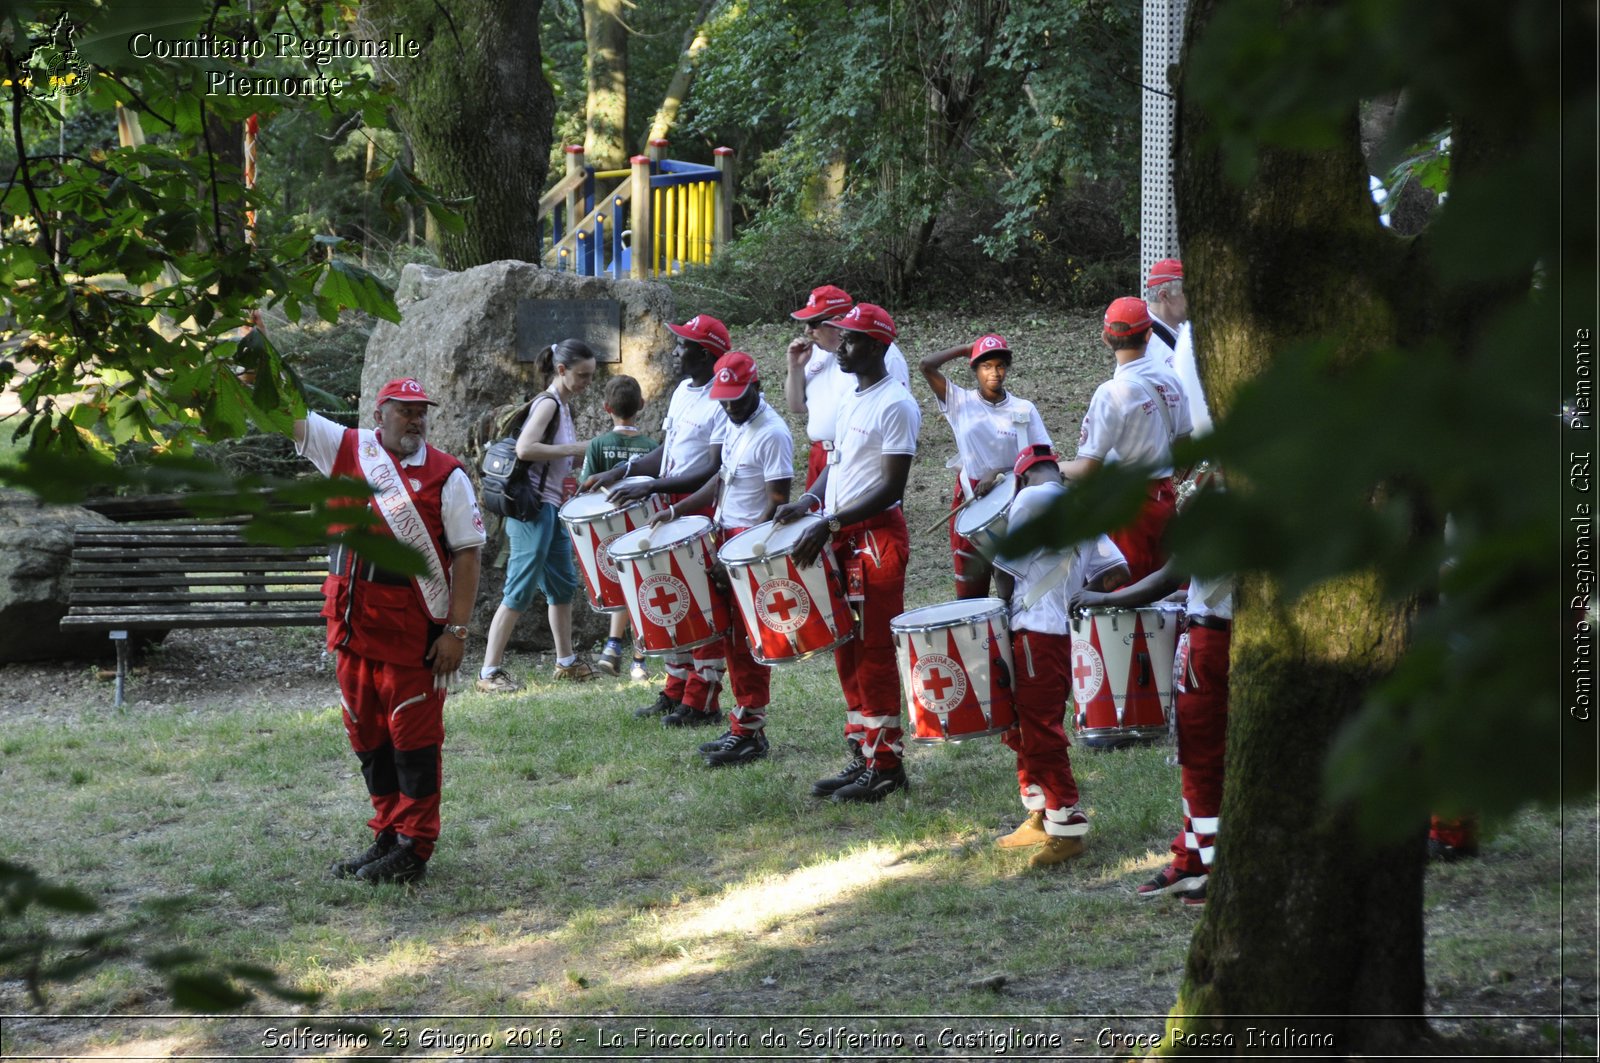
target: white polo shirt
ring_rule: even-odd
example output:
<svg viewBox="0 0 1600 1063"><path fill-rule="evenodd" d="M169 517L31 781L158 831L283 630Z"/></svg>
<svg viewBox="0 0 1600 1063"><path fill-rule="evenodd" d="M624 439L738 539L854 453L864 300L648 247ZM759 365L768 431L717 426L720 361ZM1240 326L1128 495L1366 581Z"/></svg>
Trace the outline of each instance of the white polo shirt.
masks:
<svg viewBox="0 0 1600 1063"><path fill-rule="evenodd" d="M957 386L946 377L946 398L937 404L952 428L965 475L971 479L980 480L1001 471L1010 471L1022 450L1033 444L1053 444L1034 404L1009 392L999 404L992 404L983 399L978 391Z"/></svg>
<svg viewBox="0 0 1600 1063"><path fill-rule="evenodd" d="M920 426L920 409L909 390L892 377L886 377L867 389L847 392L838 405L836 448L830 453L824 507L830 514L848 508L866 495L882 481L882 457L891 454L914 455Z"/></svg>
<svg viewBox="0 0 1600 1063"><path fill-rule="evenodd" d="M1145 356L1118 366L1111 379L1097 387L1081 427L1077 458L1093 458L1108 464L1117 462L1141 464L1150 467L1152 479L1172 475L1171 439L1193 431L1182 389L1166 367ZM1159 400L1167 407L1165 417L1156 404Z"/></svg>
<svg viewBox="0 0 1600 1063"><path fill-rule="evenodd" d="M1100 535L1095 540L1079 543L1065 550L1038 548L1018 558L995 557L995 566L1013 576L1016 581L1010 602L1012 631L1027 630L1042 634L1065 635L1070 631L1069 601L1071 596L1110 569L1125 563L1124 555L1106 535ZM1015 529L1039 518L1067 489L1061 484L1046 483L1024 488L1015 496L1009 515L1009 526ZM1042 581L1055 576L1062 565L1067 566L1065 576L1030 607L1025 604L1030 590Z"/></svg>
<svg viewBox="0 0 1600 1063"><path fill-rule="evenodd" d="M767 483L794 477L794 453L792 436L786 422L762 399L755 414L743 424L734 424L730 419L717 440L722 446L722 465L715 521L722 528L748 528L764 520L768 507Z"/></svg>
<svg viewBox="0 0 1600 1063"><path fill-rule="evenodd" d="M441 491L441 516L447 542L452 552L483 545L487 538L479 508L476 492L464 468L458 467L448 475ZM312 411L308 411L305 418L306 428L303 441L297 448L298 453L306 458L325 476L330 475L346 428ZM400 468L419 466L427 461L427 447L425 443L416 452L399 460Z"/></svg>
<svg viewBox="0 0 1600 1063"><path fill-rule="evenodd" d="M710 448L728 423L722 405L709 397L711 382L699 387L693 386L690 380L684 379L673 393L663 425L664 447L660 476L665 477L708 471L710 463Z"/></svg>
<svg viewBox="0 0 1600 1063"><path fill-rule="evenodd" d="M804 381L807 410L807 436L812 441L831 441L835 440L838 405L844 395L856 389L857 377L838 368L836 355L814 344L810 358L804 368ZM891 342L885 356L885 367L889 375L909 391L910 381L906 358L897 346Z"/></svg>
<svg viewBox="0 0 1600 1063"><path fill-rule="evenodd" d="M1233 614L1233 579L1225 576L1206 579L1192 577L1189 582L1186 604L1186 611L1189 616L1200 617L1213 617L1232 620Z"/></svg>

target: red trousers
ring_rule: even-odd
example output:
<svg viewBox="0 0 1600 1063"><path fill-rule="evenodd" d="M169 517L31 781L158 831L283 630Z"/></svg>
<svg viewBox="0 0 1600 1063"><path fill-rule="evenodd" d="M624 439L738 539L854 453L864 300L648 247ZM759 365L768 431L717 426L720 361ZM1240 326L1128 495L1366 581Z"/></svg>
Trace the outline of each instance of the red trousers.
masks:
<svg viewBox="0 0 1600 1063"><path fill-rule="evenodd" d="M1179 671L1175 711L1181 782L1184 828L1170 843L1176 869L1188 873L1203 874L1211 867L1218 828L1224 777L1225 747L1228 708L1230 632L1191 625L1182 637L1178 653Z"/></svg>
<svg viewBox="0 0 1600 1063"><path fill-rule="evenodd" d="M338 652L336 669L347 735L360 763L375 814L368 822L374 833L393 832L413 840L415 856L429 858L440 830L441 749L444 736L442 713L445 691L436 687L432 669L379 662L348 652Z"/></svg>
<svg viewBox="0 0 1600 1063"><path fill-rule="evenodd" d="M767 706L770 701L770 667L756 661L750 651L749 641L743 618L731 592L724 592L713 582L713 592L723 594L729 614L732 619L731 628L725 640L728 675L736 703L730 714L730 730L736 735L749 735L763 729ZM727 528L717 532L718 547L747 528Z"/></svg>
<svg viewBox="0 0 1600 1063"><path fill-rule="evenodd" d="M1079 803L1079 793L1070 764L1068 748L1070 744L1064 728L1065 704L1070 688L1069 667L1072 638L1070 634L1054 635L1021 630L1012 633L1014 685L1018 726L1000 736L1003 742L1017 754L1017 774L1023 805L1030 811L1044 812L1046 833L1064 835L1070 832L1065 823L1068 811Z"/></svg>
<svg viewBox="0 0 1600 1063"><path fill-rule="evenodd" d="M1466 853L1476 854L1479 848L1478 829L1478 818L1474 816L1456 819L1433 816L1430 819L1429 837Z"/></svg>
<svg viewBox="0 0 1600 1063"><path fill-rule="evenodd" d="M903 749L901 719L902 699L897 659L890 621L903 610L905 574L909 553L909 539L904 515L898 506L867 520L841 529L832 542L834 554L849 589L853 570L859 569L861 601L854 602L858 615L856 635L833 651L847 710L845 738L859 743L862 756L877 768L889 769L899 765Z"/></svg>
<svg viewBox="0 0 1600 1063"><path fill-rule="evenodd" d="M813 441L810 445L808 457L806 478L805 483L808 491L826 466L828 447L821 441Z"/></svg>
<svg viewBox="0 0 1600 1063"><path fill-rule="evenodd" d="M1146 499L1138 515L1130 525L1108 534L1122 553L1130 570L1129 582L1135 582L1164 566L1168 556L1163 540L1167 526L1176 512L1176 494L1171 478L1150 481Z"/></svg>
<svg viewBox="0 0 1600 1063"><path fill-rule="evenodd" d="M966 537L957 534L956 521L953 515L949 522L949 535L954 566L956 595L958 599L970 599L988 596L991 582L991 567L989 562ZM956 474L955 487L951 503L952 511L960 507L966 499L964 485L970 488L973 483L959 469Z"/></svg>

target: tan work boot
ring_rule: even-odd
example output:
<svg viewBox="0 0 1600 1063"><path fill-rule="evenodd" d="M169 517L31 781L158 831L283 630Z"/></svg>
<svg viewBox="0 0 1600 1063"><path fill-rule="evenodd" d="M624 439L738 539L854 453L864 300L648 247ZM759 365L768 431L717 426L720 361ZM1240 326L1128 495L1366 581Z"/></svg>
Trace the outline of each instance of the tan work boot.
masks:
<svg viewBox="0 0 1600 1063"><path fill-rule="evenodd" d="M1017 848L1043 845L1050 837L1044 830L1044 814L1040 811L1034 811L1012 832L995 840L995 845L1000 848Z"/></svg>
<svg viewBox="0 0 1600 1063"><path fill-rule="evenodd" d="M1082 839L1077 837L1050 836L1040 849L1029 858L1029 866L1037 868L1050 866L1063 863L1082 854L1086 847Z"/></svg>

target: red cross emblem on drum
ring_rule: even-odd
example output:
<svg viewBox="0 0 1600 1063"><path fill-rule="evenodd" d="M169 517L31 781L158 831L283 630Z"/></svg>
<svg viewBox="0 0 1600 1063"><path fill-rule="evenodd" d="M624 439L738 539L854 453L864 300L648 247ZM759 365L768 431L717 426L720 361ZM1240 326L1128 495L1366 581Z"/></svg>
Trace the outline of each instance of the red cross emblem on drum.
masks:
<svg viewBox="0 0 1600 1063"><path fill-rule="evenodd" d="M678 579L669 573L659 573L647 577L639 584L638 599L647 619L663 627L674 626L686 616L691 599L689 589Z"/></svg>
<svg viewBox="0 0 1600 1063"><path fill-rule="evenodd" d="M968 685L965 669L956 661L944 654L928 654L918 658L913 667L913 688L920 703L931 711L945 713L953 710L964 698Z"/></svg>
<svg viewBox="0 0 1600 1063"><path fill-rule="evenodd" d="M621 583L620 576L615 562L608 549L612 542L624 534L629 529L624 529L600 539L595 552L597 565L603 577L613 583Z"/></svg>
<svg viewBox="0 0 1600 1063"><path fill-rule="evenodd" d="M780 633L788 634L801 628L805 623L811 611L810 598L804 587L793 581L785 578L776 578L761 584L756 595L756 604L762 625Z"/></svg>
<svg viewBox="0 0 1600 1063"><path fill-rule="evenodd" d="M1103 685L1105 674L1104 663L1098 650L1087 639L1075 638L1072 643L1070 675L1076 701L1081 705L1093 700Z"/></svg>

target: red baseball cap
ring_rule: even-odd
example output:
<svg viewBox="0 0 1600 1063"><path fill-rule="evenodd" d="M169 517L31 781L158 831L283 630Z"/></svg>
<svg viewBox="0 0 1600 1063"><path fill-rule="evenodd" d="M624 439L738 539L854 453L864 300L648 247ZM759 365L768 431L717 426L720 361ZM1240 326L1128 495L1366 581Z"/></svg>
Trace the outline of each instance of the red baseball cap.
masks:
<svg viewBox="0 0 1600 1063"><path fill-rule="evenodd" d="M897 329L891 316L882 307L868 303L857 303L848 313L829 322L840 329L864 333L885 344L892 343L897 335Z"/></svg>
<svg viewBox="0 0 1600 1063"><path fill-rule="evenodd" d="M382 386L378 393L375 406L380 406L387 401L396 400L404 402L436 405L440 404L428 396L420 383L414 377L395 378Z"/></svg>
<svg viewBox="0 0 1600 1063"><path fill-rule="evenodd" d="M850 309L854 301L848 293L836 286L825 285L812 290L804 307L792 313L791 317L808 323L841 315Z"/></svg>
<svg viewBox="0 0 1600 1063"><path fill-rule="evenodd" d="M986 334L974 343L971 349L969 360L969 365L974 365L983 358L998 354L1004 354L1009 358L1013 353L1004 337L998 334Z"/></svg>
<svg viewBox="0 0 1600 1063"><path fill-rule="evenodd" d="M732 351L722 356L715 364L709 398L718 401L732 401L743 397L759 378L756 363L750 355L741 351Z"/></svg>
<svg viewBox="0 0 1600 1063"><path fill-rule="evenodd" d="M719 356L728 352L731 345L728 329L720 320L708 315L695 315L683 325L668 324L668 328L675 334L698 344L710 352Z"/></svg>
<svg viewBox="0 0 1600 1063"><path fill-rule="evenodd" d="M1150 327L1151 323L1148 307L1144 300L1133 297L1121 297L1111 303L1104 315L1104 335L1113 338L1125 338L1146 330Z"/></svg>
<svg viewBox="0 0 1600 1063"><path fill-rule="evenodd" d="M1059 464L1058 456L1048 444L1036 444L1020 452L1014 464L1013 471L1019 480L1029 468L1042 462L1050 462Z"/></svg>
<svg viewBox="0 0 1600 1063"><path fill-rule="evenodd" d="M1146 289L1174 281L1181 281L1184 276L1183 267L1180 260L1170 258L1161 260L1153 264L1146 283Z"/></svg>

